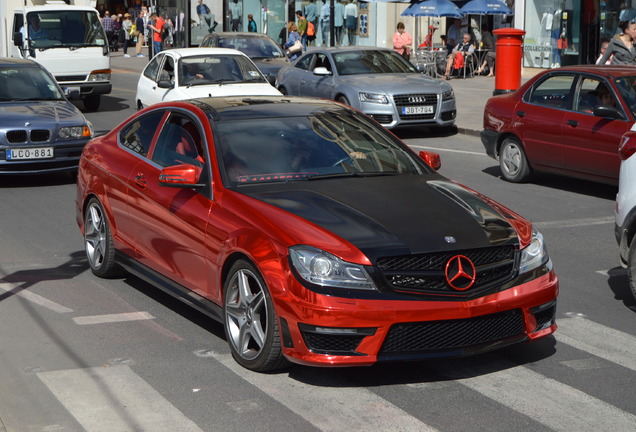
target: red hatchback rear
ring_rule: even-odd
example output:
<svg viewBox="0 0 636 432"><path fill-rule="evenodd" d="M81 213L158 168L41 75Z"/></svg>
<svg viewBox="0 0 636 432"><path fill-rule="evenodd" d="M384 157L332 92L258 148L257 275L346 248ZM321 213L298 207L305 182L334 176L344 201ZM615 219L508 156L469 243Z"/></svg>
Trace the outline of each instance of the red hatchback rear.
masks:
<svg viewBox="0 0 636 432"><path fill-rule="evenodd" d="M502 176L512 182L525 182L534 171L550 172L617 185L619 169L618 147L621 137L634 123L634 111L636 107L636 71L633 67L619 66L573 66L549 70L537 75L514 93L493 97L487 102L484 113L484 127L481 138L488 155L499 160Z"/></svg>

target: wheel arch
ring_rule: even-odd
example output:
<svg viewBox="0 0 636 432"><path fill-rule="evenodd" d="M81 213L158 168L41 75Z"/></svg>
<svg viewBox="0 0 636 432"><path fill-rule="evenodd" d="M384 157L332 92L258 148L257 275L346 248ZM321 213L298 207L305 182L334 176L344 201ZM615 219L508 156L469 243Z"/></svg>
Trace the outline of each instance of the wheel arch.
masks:
<svg viewBox="0 0 636 432"><path fill-rule="evenodd" d="M501 133L497 139L495 147L495 152L497 159L499 158L501 149L503 142L507 139L513 139L518 142L525 154L526 148L525 150L525 145L521 139L515 134L511 132L505 132Z"/></svg>

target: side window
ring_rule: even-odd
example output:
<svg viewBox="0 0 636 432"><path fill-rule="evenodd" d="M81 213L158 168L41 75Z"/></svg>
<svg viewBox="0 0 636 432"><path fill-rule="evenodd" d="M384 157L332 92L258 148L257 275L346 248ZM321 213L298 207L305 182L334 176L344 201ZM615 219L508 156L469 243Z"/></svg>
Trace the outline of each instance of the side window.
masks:
<svg viewBox="0 0 636 432"><path fill-rule="evenodd" d="M24 15L19 13L16 13L14 17L13 33L21 32L23 30L24 24ZM23 32L23 36L24 38L24 34Z"/></svg>
<svg viewBox="0 0 636 432"><path fill-rule="evenodd" d="M307 55L307 56L300 60L301 61L296 62L295 67L304 70L310 70L310 68L314 55Z"/></svg>
<svg viewBox="0 0 636 432"><path fill-rule="evenodd" d="M575 75L571 75L558 74L549 77L541 82L532 90L529 102L540 105L552 108L566 109L569 108L572 89L575 78Z"/></svg>
<svg viewBox="0 0 636 432"><path fill-rule="evenodd" d="M168 80L172 83L174 83L175 71L175 66L173 58L169 56L165 56L165 60L160 71L158 80Z"/></svg>
<svg viewBox="0 0 636 432"><path fill-rule="evenodd" d="M145 69L143 73L145 77L154 81L156 81L156 79L159 68L160 61L163 57L163 55L158 55L153 58Z"/></svg>
<svg viewBox="0 0 636 432"><path fill-rule="evenodd" d="M314 66L314 70L317 67L324 67L330 72L332 72L333 67L332 69L331 63L328 57L324 54L320 53L315 56L316 58L316 62Z"/></svg>
<svg viewBox="0 0 636 432"><path fill-rule="evenodd" d="M582 79L576 100L575 110L579 112L592 114L596 107L603 105L617 108L622 111L614 93L605 81L587 77Z"/></svg>
<svg viewBox="0 0 636 432"><path fill-rule="evenodd" d="M166 111L156 111L146 116L139 118L122 129L120 133L119 140L121 145L142 156L147 157L155 133Z"/></svg>
<svg viewBox="0 0 636 432"><path fill-rule="evenodd" d="M201 135L198 128L193 120L187 116L179 113L171 113L160 133L152 155L152 161L163 167L184 164L196 165L202 167L205 162Z"/></svg>

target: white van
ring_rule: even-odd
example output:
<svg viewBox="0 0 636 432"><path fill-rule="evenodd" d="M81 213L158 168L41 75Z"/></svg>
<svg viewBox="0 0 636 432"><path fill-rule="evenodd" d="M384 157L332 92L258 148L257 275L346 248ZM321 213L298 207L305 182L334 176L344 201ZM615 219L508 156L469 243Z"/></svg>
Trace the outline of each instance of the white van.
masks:
<svg viewBox="0 0 636 432"><path fill-rule="evenodd" d="M110 93L112 88L109 49L105 33L102 27L97 10L86 6L74 6L56 3L39 6L26 6L15 9L12 30L11 57L31 59L43 65L56 79L62 88L75 91L78 89L87 111L96 111L99 107L101 95Z"/></svg>

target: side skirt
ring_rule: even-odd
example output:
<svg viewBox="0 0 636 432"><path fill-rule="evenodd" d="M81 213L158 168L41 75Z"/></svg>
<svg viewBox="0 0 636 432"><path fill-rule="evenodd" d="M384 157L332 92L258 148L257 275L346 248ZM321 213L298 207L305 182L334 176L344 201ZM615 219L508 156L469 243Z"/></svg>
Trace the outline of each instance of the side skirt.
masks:
<svg viewBox="0 0 636 432"><path fill-rule="evenodd" d="M117 250L115 258L118 264L130 273L136 276L166 293L185 303L200 312L209 316L220 323L224 325L223 312L223 308L215 303L177 283L163 275L122 253Z"/></svg>

